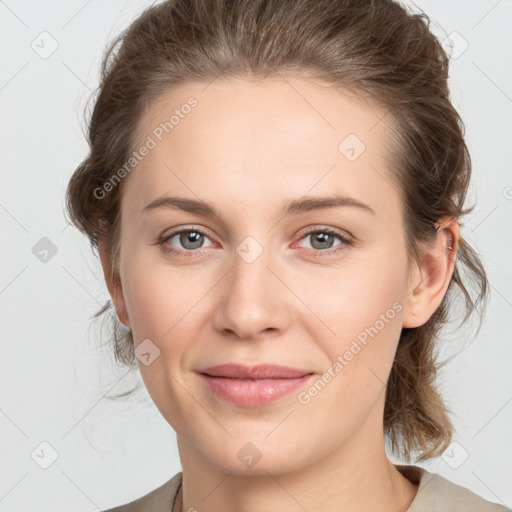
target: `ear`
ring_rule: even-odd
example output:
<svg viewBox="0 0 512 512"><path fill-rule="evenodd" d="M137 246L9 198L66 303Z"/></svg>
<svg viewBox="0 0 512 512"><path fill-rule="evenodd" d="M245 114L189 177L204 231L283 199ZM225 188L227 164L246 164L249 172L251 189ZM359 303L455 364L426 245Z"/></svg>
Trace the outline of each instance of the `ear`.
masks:
<svg viewBox="0 0 512 512"><path fill-rule="evenodd" d="M408 293L404 302L404 313L402 317L402 326L406 328L413 328L418 327L426 323L441 303L448 287L453 273L458 248L459 232L458 220L453 217L444 217L439 220L436 238L433 243L425 246L424 255L420 264L415 266L410 276Z"/></svg>
<svg viewBox="0 0 512 512"><path fill-rule="evenodd" d="M98 246L99 254L106 284L118 317L122 324L126 327L130 326L129 318L127 312L126 304L123 293L120 277L115 275L112 270L110 258L105 239L99 239Z"/></svg>

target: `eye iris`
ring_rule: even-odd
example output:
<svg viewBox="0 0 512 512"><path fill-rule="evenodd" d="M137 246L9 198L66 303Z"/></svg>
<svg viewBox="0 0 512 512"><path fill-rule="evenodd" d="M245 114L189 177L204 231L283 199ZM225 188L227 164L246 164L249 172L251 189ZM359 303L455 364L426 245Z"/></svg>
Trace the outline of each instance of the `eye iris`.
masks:
<svg viewBox="0 0 512 512"><path fill-rule="evenodd" d="M327 249L331 248L334 237L331 233L319 232L312 235L312 244L313 248L318 249ZM315 246L317 240L320 244L320 246Z"/></svg>
<svg viewBox="0 0 512 512"><path fill-rule="evenodd" d="M187 232L182 232L180 235L180 242L184 248L191 249L191 250L199 248L202 244L204 235L200 233L192 231ZM191 242L192 246L187 245Z"/></svg>

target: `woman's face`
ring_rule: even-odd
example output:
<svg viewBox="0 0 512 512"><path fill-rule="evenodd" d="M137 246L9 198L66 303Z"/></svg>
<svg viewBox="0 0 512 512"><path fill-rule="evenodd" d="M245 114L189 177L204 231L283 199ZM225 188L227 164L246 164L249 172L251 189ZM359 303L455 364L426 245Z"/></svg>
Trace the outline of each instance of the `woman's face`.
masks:
<svg viewBox="0 0 512 512"><path fill-rule="evenodd" d="M122 292L115 302L122 321L132 328L142 378L158 409L176 431L182 456L205 461L229 472L280 473L310 465L335 452L360 455L362 449L375 452L383 441L382 426L385 390L404 319L410 287L400 198L385 162L389 129L383 118L387 112L331 88L296 77L255 82L217 79L211 83L188 83L166 95L145 112L139 130L140 163L126 179L122 202L120 269ZM283 366L301 370L302 378L259 379L252 382L202 376L202 370L222 364ZM366 206L345 205L338 197L345 197ZM147 205L165 197L173 199L151 208Z"/></svg>

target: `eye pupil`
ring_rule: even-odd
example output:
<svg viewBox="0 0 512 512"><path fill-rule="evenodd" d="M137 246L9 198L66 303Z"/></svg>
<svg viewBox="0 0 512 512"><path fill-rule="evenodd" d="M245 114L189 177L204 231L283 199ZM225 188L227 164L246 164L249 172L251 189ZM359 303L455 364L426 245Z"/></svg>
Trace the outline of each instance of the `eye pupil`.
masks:
<svg viewBox="0 0 512 512"><path fill-rule="evenodd" d="M180 235L180 242L182 245L184 247L191 250L199 248L202 244L204 235L198 232L192 231L182 232ZM192 246L187 245L191 242Z"/></svg>
<svg viewBox="0 0 512 512"><path fill-rule="evenodd" d="M332 244L334 236L333 234L323 232L319 232L313 235L313 241L312 246L316 249L324 249L332 247ZM317 240L320 244L320 246L315 246Z"/></svg>

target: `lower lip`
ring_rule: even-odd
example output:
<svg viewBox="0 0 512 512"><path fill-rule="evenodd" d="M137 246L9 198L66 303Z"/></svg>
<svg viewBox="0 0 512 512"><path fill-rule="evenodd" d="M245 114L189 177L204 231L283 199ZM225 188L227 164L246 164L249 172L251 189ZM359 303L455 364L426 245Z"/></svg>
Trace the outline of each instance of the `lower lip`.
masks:
<svg viewBox="0 0 512 512"><path fill-rule="evenodd" d="M290 394L310 380L313 374L309 374L299 378L267 379L239 379L219 377L214 377L203 374L199 374L208 389L217 396L226 401L242 407L259 407L273 402L286 395Z"/></svg>

